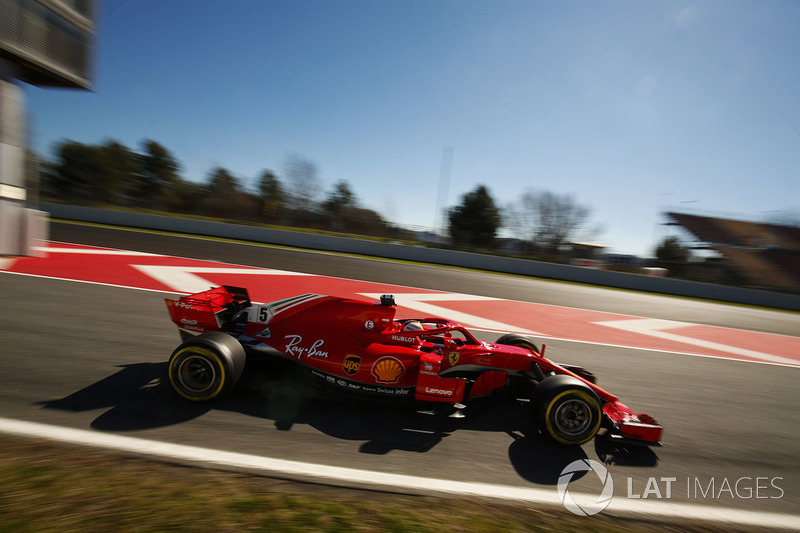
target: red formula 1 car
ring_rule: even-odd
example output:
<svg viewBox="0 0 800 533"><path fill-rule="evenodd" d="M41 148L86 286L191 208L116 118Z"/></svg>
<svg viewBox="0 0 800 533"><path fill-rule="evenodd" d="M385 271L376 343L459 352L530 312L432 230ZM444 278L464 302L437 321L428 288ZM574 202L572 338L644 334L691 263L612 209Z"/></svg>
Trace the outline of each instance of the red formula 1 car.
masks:
<svg viewBox="0 0 800 533"><path fill-rule="evenodd" d="M315 294L308 294L266 304L252 304L245 288L222 286L175 300L166 300L171 319L179 327L183 342L171 355L168 366L169 383L177 393L191 401L205 401L215 398L235 385L245 367L249 356L263 354L292 360L306 368L323 383L355 393L429 402L440 402L457 406L474 398L503 390L530 403L534 420L541 432L565 445L581 445L594 437L601 425L607 426L610 438L633 443L659 444L663 428L651 416L635 413L611 394L596 385L593 374L579 367L557 364L547 359L527 337L508 333L492 344L476 340L463 326L443 318L395 319L395 298L386 295L376 303Z"/></svg>

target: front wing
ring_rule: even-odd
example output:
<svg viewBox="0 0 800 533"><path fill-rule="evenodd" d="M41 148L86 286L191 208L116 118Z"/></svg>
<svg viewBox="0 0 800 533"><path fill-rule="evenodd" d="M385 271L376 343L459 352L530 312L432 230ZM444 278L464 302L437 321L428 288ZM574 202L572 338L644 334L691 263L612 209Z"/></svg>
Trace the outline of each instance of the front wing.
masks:
<svg viewBox="0 0 800 533"><path fill-rule="evenodd" d="M663 427L652 417L646 414L635 414L626 406L618 401L606 403L603 407L603 414L609 430L609 435L612 440L623 442L660 446Z"/></svg>

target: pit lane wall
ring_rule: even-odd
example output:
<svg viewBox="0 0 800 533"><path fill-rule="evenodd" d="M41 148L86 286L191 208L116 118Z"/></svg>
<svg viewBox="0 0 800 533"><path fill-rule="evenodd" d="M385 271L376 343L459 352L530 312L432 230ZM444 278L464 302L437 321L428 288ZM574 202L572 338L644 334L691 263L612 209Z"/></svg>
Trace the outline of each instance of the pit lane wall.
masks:
<svg viewBox="0 0 800 533"><path fill-rule="evenodd" d="M118 226L226 238L309 249L358 254L385 258L462 267L619 288L800 311L800 295L788 294L633 274L465 252L378 242L358 239L190 219L118 211L42 202L38 207L56 219L98 223Z"/></svg>

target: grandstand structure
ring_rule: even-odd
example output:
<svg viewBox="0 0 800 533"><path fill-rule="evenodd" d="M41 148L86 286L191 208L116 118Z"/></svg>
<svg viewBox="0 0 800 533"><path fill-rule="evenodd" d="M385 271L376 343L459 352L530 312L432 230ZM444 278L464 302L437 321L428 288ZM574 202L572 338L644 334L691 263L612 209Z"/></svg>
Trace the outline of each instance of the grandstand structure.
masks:
<svg viewBox="0 0 800 533"><path fill-rule="evenodd" d="M674 212L667 212L668 224L682 227L696 238L698 247L714 250L722 256L726 267L734 272L743 283L749 287L800 293L800 227L746 221Z"/></svg>

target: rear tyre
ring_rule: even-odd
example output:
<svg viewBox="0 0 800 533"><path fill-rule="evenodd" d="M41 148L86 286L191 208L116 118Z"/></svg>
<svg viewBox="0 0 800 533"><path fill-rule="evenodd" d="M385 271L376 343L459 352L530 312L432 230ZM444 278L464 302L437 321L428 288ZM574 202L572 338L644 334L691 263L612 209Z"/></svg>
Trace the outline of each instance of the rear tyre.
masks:
<svg viewBox="0 0 800 533"><path fill-rule="evenodd" d="M536 424L542 433L564 445L581 445L592 439L596 434L600 426L602 415L600 401L592 389L576 378L566 375L554 375L546 378L538 384L534 390L531 403Z"/></svg>
<svg viewBox="0 0 800 533"><path fill-rule="evenodd" d="M171 386L182 397L191 401L205 401L212 400L233 387L240 377L245 365L246 357L244 349L238 341L229 335L219 332L209 332L190 339L179 346L171 355L168 365L168 375Z"/></svg>
<svg viewBox="0 0 800 533"><path fill-rule="evenodd" d="M537 353L540 353L538 347L528 338L519 334L505 334L498 339L494 344L500 344L520 347L528 349Z"/></svg>

